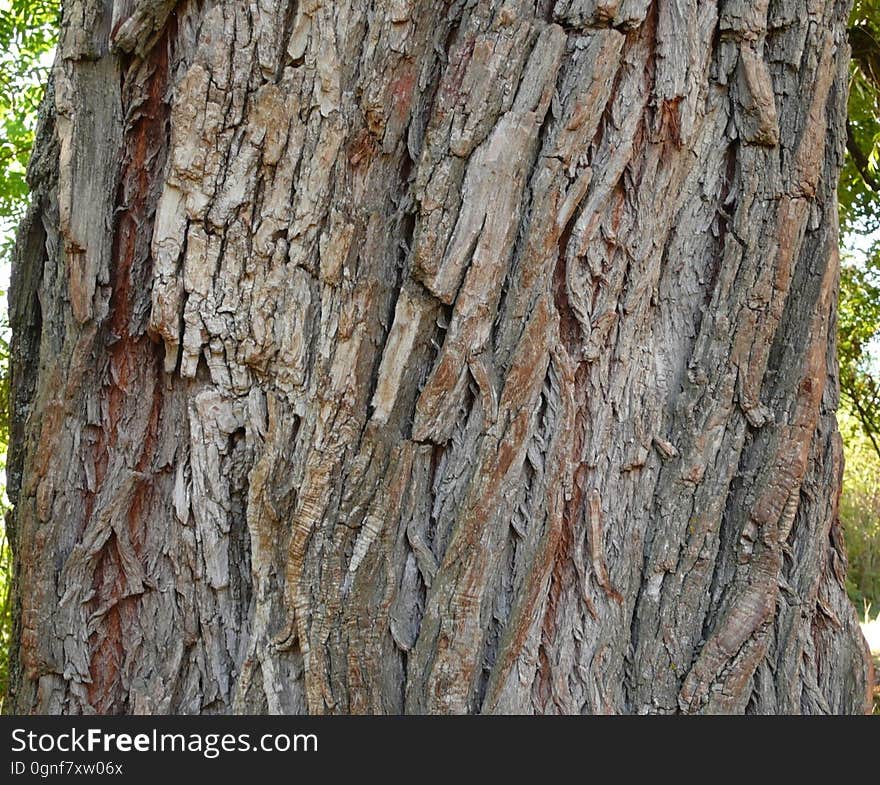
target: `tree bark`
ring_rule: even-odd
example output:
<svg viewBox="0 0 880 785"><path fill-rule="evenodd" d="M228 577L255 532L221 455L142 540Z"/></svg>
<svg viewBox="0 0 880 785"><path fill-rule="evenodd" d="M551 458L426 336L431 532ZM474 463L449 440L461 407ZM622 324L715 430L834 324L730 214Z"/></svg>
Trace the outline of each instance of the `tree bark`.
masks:
<svg viewBox="0 0 880 785"><path fill-rule="evenodd" d="M20 231L12 291L14 428L9 481L14 517L17 623L10 705L14 711L61 713L849 713L866 711L871 679L869 655L844 589L846 559L837 512L842 456L836 421L837 178L845 146L848 0L544 0L346 1L69 0L31 172L34 203Z"/></svg>

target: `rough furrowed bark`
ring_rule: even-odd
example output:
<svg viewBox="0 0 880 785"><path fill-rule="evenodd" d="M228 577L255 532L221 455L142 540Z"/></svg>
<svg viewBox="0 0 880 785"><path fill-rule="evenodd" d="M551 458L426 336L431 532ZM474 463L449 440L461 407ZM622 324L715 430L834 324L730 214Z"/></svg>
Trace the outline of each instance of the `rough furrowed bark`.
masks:
<svg viewBox="0 0 880 785"><path fill-rule="evenodd" d="M11 707L26 712L852 713L867 707L870 662L844 589L846 559L836 514L842 458L835 420L836 181L844 149L847 3L836 0L456 2L70 0L30 175L35 201L22 227L13 274L14 401L10 488L14 509L17 621Z"/></svg>

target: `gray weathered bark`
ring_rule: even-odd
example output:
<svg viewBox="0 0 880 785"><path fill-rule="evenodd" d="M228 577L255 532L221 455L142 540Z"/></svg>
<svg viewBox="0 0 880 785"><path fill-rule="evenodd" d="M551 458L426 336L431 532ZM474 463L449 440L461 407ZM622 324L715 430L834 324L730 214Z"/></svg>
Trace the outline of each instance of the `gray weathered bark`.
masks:
<svg viewBox="0 0 880 785"><path fill-rule="evenodd" d="M836 510L841 468L834 328L838 266L835 186L844 148L847 0L629 0L135 1L70 0L31 174L35 202L22 228L14 272L14 440L11 467L19 628L10 705L19 712L205 712L844 713L865 711L870 678L868 654L844 590L845 557Z"/></svg>

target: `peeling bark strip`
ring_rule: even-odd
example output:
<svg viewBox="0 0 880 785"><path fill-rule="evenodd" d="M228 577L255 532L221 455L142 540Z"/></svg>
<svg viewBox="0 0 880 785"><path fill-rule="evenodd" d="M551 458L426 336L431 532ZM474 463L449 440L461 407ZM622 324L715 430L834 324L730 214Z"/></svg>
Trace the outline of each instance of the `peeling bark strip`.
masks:
<svg viewBox="0 0 880 785"><path fill-rule="evenodd" d="M13 272L13 431L9 494L14 503L17 623L11 706L19 712L194 712L852 713L866 709L869 659L844 590L845 558L835 512L840 473L834 316L838 266L835 186L844 148L846 0L463 2L70 0L30 175L35 201L22 227Z"/></svg>

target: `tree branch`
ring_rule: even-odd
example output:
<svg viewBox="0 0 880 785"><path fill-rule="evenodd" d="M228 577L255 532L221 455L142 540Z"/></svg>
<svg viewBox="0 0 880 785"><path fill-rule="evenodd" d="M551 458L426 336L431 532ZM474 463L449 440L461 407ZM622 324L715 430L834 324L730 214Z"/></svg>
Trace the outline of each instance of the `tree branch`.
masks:
<svg viewBox="0 0 880 785"><path fill-rule="evenodd" d="M869 162L867 157L859 146L852 131L851 123L847 119L846 130L846 147L860 176L868 187L875 192L880 192L880 182L870 170Z"/></svg>

